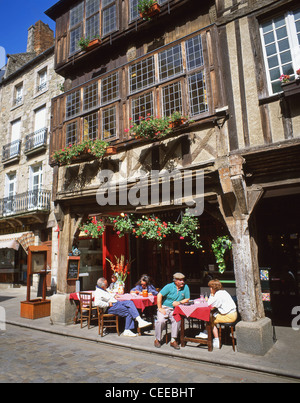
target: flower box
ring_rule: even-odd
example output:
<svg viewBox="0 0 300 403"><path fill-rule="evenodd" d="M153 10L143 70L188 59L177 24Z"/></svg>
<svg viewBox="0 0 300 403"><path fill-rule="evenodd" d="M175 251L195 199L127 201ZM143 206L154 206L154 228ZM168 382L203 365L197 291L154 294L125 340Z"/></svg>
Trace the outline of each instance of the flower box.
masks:
<svg viewBox="0 0 300 403"><path fill-rule="evenodd" d="M170 121L169 126L172 129L176 128L186 123L187 121L187 119L183 118L173 121Z"/></svg>
<svg viewBox="0 0 300 403"><path fill-rule="evenodd" d="M157 3L155 3L146 11L142 13L140 11L140 17L143 18L149 19L158 14L159 14L161 9L159 4Z"/></svg>
<svg viewBox="0 0 300 403"><path fill-rule="evenodd" d="M283 91L285 96L287 97L295 95L300 93L300 79L297 79L290 82L281 84L282 90Z"/></svg>
<svg viewBox="0 0 300 403"><path fill-rule="evenodd" d="M117 148L114 146L108 146L106 149L105 156L114 155L117 153Z"/></svg>
<svg viewBox="0 0 300 403"><path fill-rule="evenodd" d="M92 39L88 44L86 50L89 51L93 50L94 49L100 45L101 44L101 40L98 38L94 38L96 39Z"/></svg>

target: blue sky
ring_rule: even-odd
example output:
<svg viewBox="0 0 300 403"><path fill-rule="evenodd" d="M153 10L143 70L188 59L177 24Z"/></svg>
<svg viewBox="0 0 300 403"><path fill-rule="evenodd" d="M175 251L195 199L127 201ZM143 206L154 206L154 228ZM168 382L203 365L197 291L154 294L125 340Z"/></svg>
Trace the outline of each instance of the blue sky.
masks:
<svg viewBox="0 0 300 403"><path fill-rule="evenodd" d="M51 29L55 31L55 23L48 17L44 13L45 11L58 2L58 0L0 0L0 69L6 62L4 59L3 54L26 53L28 28L36 22L40 20L49 25Z"/></svg>

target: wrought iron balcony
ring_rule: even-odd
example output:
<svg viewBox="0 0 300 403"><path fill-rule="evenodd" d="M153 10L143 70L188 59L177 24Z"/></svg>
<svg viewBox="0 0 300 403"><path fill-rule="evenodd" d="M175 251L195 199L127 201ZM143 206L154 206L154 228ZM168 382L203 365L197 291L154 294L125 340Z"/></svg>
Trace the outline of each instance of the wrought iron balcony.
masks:
<svg viewBox="0 0 300 403"><path fill-rule="evenodd" d="M25 154L27 154L46 147L47 143L47 128L44 128L26 136L25 139Z"/></svg>
<svg viewBox="0 0 300 403"><path fill-rule="evenodd" d="M2 158L2 162L6 162L10 160L19 158L20 156L21 144L21 140L17 140L13 142L4 146L3 147Z"/></svg>
<svg viewBox="0 0 300 403"><path fill-rule="evenodd" d="M4 217L22 214L23 213L27 213L31 211L38 211L49 212L50 210L51 191L45 190L33 190L28 192L13 196L4 198L5 199L0 200L0 217Z"/></svg>

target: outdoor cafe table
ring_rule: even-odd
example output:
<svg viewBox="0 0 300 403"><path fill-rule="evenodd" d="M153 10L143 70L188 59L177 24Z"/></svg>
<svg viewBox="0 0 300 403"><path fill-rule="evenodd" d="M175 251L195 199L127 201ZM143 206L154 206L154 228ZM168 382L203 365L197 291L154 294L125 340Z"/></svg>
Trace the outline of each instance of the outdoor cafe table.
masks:
<svg viewBox="0 0 300 403"><path fill-rule="evenodd" d="M137 309L141 310L142 312L144 311L146 307L153 306L157 304L157 296L150 295L149 294L147 298L140 295L124 294L122 295L118 295L117 294L116 299L120 301L125 301L130 300L133 302ZM69 299L75 301L77 304L77 308L76 313L74 319L74 323L77 323L78 316L79 310L79 294L80 293L76 292L69 295ZM86 292L90 292L92 293L93 301L94 299L94 295L95 291L86 291Z"/></svg>
<svg viewBox="0 0 300 403"><path fill-rule="evenodd" d="M212 336L211 313L211 307L206 304L208 303L196 303L192 305L179 305L175 307L173 314L174 317L177 322L181 320L180 342L182 347L185 347L186 342L192 342L200 344L204 344L208 346L208 351L212 352ZM208 338L206 339L194 338L185 336L185 318L193 318L205 321L206 325L206 329L208 334Z"/></svg>

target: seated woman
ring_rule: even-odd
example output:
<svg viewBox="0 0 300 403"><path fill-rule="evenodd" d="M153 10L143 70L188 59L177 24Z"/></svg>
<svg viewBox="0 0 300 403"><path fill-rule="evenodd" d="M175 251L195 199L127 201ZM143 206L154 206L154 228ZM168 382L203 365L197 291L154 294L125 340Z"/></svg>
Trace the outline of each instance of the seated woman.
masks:
<svg viewBox="0 0 300 403"><path fill-rule="evenodd" d="M117 293L119 285L119 281L118 283L117 278L115 274L112 274L111 279L111 283L107 289L107 291L113 293Z"/></svg>
<svg viewBox="0 0 300 403"><path fill-rule="evenodd" d="M148 294L156 296L158 293L155 288L151 283L150 277L148 275L144 274L143 274L140 279L137 283L135 287L129 292L139 294L143 292L143 290L147 290L148 292Z"/></svg>
<svg viewBox="0 0 300 403"><path fill-rule="evenodd" d="M231 296L228 292L222 289L223 288L221 282L218 280L211 280L208 284L211 293L208 301L208 305L216 309L216 312L212 315L214 316L213 323L213 337L214 335L213 344L213 348L220 348L219 340L218 335L218 330L215 325L219 323L231 323L236 321L238 316L237 313L237 309L236 305ZM207 338L208 336L206 330L195 337L202 338Z"/></svg>

